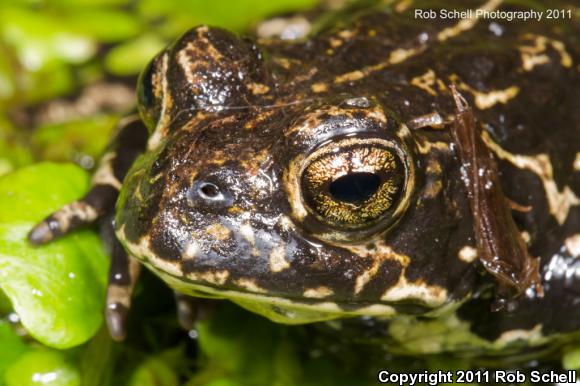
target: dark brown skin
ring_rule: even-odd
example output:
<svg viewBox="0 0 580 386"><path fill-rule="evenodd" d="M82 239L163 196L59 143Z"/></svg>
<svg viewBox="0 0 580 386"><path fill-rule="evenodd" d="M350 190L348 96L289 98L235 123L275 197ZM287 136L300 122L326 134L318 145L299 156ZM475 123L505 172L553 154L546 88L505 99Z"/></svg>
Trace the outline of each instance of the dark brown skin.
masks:
<svg viewBox="0 0 580 386"><path fill-rule="evenodd" d="M139 85L140 114L149 131L148 148L125 177L117 206L116 231L127 250L173 284L198 294L241 293L288 300L309 308L332 302L345 317L371 306L392 307L398 314L421 314L451 303L469 299L457 312L480 335L493 340L510 329L531 329L540 324L543 333L572 332L580 328L580 281L572 243L580 228L580 210L574 199L580 194L580 176L574 166L580 132L579 26L571 21L532 23L482 20L460 31L455 20L416 20L410 10L398 12L368 10L340 22L303 41L249 41L217 28L196 27L157 56L143 73ZM399 186L385 200L387 208L378 215L363 214L368 222L341 226L323 216L326 206L303 199L302 172L317 153L333 147L341 154L350 146L363 146L388 152L395 159L390 167L378 162L374 170L380 185L395 181ZM452 135L452 121L463 118L447 85L454 83L465 97L485 135L465 147ZM461 168L473 154L488 167L497 190L490 196L463 183ZM492 299L498 292L505 297L510 286L519 294L538 283L533 257L538 259L544 299L531 293L507 301L503 311L490 312ZM352 156L344 162L350 174L362 171ZM362 210L371 206L341 201L341 209ZM467 120L460 127L466 135L480 135ZM463 252L477 248L488 273L479 261ZM495 248L502 252L500 264L489 266ZM271 304L271 312L288 318L289 311ZM509 201L531 210L509 213ZM339 179L341 170L321 167ZM37 231L38 240L50 240L50 234ZM521 232L526 231L529 239L523 246ZM495 226L484 228L486 220L495 221ZM554 205L554 184L560 205ZM483 1L472 1L470 7L482 6ZM120 146L115 157L124 158ZM122 299L108 304L128 303Z"/></svg>
<svg viewBox="0 0 580 386"><path fill-rule="evenodd" d="M534 290L538 296L543 297L543 291L539 274L539 261L529 256L526 245L513 220L509 203L501 189L497 166L492 154L481 138L481 132L476 124L472 110L453 85L451 89L457 108L456 117L452 127L452 131L458 150L459 159L465 171L464 179L470 200L472 215L474 219L474 230L479 258L484 268L498 280L496 311L501 310L507 300L521 296L529 289Z"/></svg>

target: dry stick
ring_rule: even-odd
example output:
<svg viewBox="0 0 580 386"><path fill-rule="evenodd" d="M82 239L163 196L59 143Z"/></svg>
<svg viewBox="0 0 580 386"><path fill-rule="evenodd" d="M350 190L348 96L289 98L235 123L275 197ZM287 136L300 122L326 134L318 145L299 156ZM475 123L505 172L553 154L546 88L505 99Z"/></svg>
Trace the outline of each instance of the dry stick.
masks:
<svg viewBox="0 0 580 386"><path fill-rule="evenodd" d="M512 217L509 200L503 194L498 176L497 165L490 150L483 141L471 108L453 84L451 89L457 108L455 119L452 126L452 131L457 147L462 170L462 176L467 189L473 220L474 231L480 260L487 272L494 276L498 284L498 291L493 309L497 311L503 309L507 300L521 296L529 288L533 288L535 296L543 297L543 290L539 273L539 259L533 258L528 254L526 245Z"/></svg>

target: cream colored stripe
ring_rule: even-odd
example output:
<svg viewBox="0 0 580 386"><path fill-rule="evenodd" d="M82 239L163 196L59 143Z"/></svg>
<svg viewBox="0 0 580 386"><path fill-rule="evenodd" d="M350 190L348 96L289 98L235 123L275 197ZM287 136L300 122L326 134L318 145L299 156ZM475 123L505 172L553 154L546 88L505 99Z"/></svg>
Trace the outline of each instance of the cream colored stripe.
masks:
<svg viewBox="0 0 580 386"><path fill-rule="evenodd" d="M562 191L559 191L553 175L553 170L551 162L547 154L539 154L532 156L513 154L505 150L490 137L488 133L484 131L482 137L487 146L500 158L506 160L518 168L530 170L540 178L544 186L546 196L550 212L555 218L559 224L563 224L567 218L570 208L580 204L580 200L570 188L569 186L565 186Z"/></svg>
<svg viewBox="0 0 580 386"><path fill-rule="evenodd" d="M479 19L475 17L463 19L453 26L443 30L437 35L437 39L442 42L450 38L457 36L461 33L468 30L472 29L477 23ZM503 0L490 0L477 10L492 11L499 7L502 4ZM477 11L472 13L476 14Z"/></svg>
<svg viewBox="0 0 580 386"><path fill-rule="evenodd" d="M426 43L417 47L406 49L396 49L392 51L386 61L370 66L365 67L361 70L357 70L336 76L334 80L335 83L341 83L360 80L372 73L379 71L391 65L401 63L410 58L416 56L424 51L429 47ZM474 27L478 23L478 18L467 18L461 20L453 26L445 29L438 33L437 40L442 42ZM503 0L490 0L477 10L483 10L492 11L502 4Z"/></svg>
<svg viewBox="0 0 580 386"><path fill-rule="evenodd" d="M148 143L148 149L150 150L154 149L158 146L162 139L164 135L163 131L167 129L167 125L169 122L169 118L167 110L168 108L169 100L171 97L169 90L167 79L168 59L168 55L164 53L162 60L162 104L158 122L153 133L150 137Z"/></svg>

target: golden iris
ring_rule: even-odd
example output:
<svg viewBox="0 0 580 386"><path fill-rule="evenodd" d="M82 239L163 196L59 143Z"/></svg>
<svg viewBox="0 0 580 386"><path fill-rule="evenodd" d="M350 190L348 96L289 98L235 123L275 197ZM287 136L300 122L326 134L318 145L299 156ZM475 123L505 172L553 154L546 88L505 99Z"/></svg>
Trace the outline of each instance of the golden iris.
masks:
<svg viewBox="0 0 580 386"><path fill-rule="evenodd" d="M394 208L394 204L398 199L405 182L405 172L402 162L393 147L386 141L378 139L347 139L340 142L329 144L318 150L309 158L303 171L301 180L303 196L308 208L321 220L331 225L353 229L357 229L372 225L388 215Z"/></svg>

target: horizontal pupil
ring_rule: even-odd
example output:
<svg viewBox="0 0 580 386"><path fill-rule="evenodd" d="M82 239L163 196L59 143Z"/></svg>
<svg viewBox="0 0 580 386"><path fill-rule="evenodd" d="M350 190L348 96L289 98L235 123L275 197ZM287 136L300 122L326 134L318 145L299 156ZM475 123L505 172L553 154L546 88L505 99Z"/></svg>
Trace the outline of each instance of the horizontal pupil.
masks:
<svg viewBox="0 0 580 386"><path fill-rule="evenodd" d="M332 182L330 184L328 188L330 194L334 200L354 204L359 204L369 199L372 195L376 193L380 185L381 181L380 177L376 173L362 172L354 172L340 177Z"/></svg>

